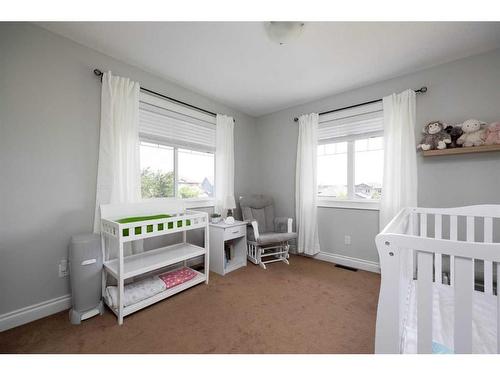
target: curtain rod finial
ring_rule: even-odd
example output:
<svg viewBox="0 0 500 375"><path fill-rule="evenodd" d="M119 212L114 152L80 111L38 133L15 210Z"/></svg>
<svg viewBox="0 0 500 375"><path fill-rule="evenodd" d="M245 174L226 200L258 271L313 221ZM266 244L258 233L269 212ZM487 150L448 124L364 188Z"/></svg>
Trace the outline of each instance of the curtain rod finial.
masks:
<svg viewBox="0 0 500 375"><path fill-rule="evenodd" d="M428 91L428 88L425 86L423 86L419 91L422 93L424 93Z"/></svg>
<svg viewBox="0 0 500 375"><path fill-rule="evenodd" d="M94 71L93 71L96 76L103 76L103 72L98 69L94 69Z"/></svg>

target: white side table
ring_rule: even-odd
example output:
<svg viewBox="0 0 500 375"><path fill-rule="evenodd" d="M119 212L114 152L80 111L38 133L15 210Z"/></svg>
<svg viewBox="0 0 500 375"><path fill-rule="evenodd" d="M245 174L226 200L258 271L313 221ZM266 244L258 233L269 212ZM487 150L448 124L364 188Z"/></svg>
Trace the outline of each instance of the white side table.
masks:
<svg viewBox="0 0 500 375"><path fill-rule="evenodd" d="M241 267L246 266L247 262L247 251L246 230L247 222L236 221L232 224L226 224L223 222L216 224L209 224L210 236L210 245L209 249L210 255L209 260L210 270L220 275L224 275Z"/></svg>

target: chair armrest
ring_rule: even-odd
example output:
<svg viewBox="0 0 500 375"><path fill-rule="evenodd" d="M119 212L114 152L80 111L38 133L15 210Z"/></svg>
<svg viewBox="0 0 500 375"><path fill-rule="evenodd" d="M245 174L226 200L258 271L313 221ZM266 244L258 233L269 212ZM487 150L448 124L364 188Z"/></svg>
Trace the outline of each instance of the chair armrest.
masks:
<svg viewBox="0 0 500 375"><path fill-rule="evenodd" d="M292 231L292 226L293 220L292 218L282 217L276 217L274 220L274 224L275 232L282 233L291 233Z"/></svg>
<svg viewBox="0 0 500 375"><path fill-rule="evenodd" d="M250 222L251 227L252 225L253 231L253 232L255 240L257 240L259 237L260 236L258 226L258 222L254 220Z"/></svg>

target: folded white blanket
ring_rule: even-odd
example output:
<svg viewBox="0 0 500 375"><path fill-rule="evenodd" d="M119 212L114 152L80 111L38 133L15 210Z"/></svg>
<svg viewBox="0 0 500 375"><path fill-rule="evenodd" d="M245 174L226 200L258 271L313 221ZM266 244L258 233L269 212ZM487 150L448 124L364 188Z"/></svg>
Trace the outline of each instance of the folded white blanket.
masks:
<svg viewBox="0 0 500 375"><path fill-rule="evenodd" d="M133 304L166 290L165 282L161 280L158 276L153 276L124 286L124 306L128 306ZM117 308L118 306L118 288L115 286L108 286L106 289L106 294L105 298L112 307Z"/></svg>

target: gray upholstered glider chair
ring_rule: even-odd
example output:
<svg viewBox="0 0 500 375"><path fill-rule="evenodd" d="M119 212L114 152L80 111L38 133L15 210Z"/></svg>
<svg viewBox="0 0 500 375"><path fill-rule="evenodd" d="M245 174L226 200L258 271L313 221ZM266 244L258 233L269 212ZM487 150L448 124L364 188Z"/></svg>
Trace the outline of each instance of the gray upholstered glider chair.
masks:
<svg viewBox="0 0 500 375"><path fill-rule="evenodd" d="M249 260L265 269L267 263L282 261L288 264L289 252L289 245L288 241L297 237L296 233L292 232L292 218L278 217L274 217L274 207L272 198L264 195L249 195L239 199L243 220L248 223L247 234L247 256Z"/></svg>

